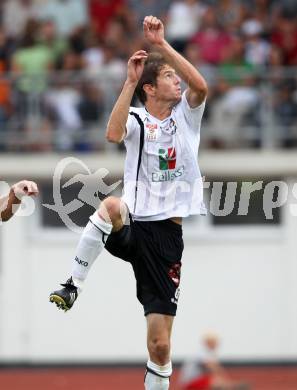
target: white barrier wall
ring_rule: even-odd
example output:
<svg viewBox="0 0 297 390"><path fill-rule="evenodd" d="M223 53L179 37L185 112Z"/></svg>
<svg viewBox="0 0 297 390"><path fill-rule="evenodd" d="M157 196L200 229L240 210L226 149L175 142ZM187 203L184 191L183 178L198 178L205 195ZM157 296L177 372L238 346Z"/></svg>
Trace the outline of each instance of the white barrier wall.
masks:
<svg viewBox="0 0 297 390"><path fill-rule="evenodd" d="M145 320L141 307L136 298L134 277L130 265L114 258L106 252L101 257L94 265L83 293L71 311L65 314L48 302L48 294L67 278L78 237L70 232L46 234L36 228L34 215L27 218L15 218L0 228L1 249L0 292L0 360L41 362L46 361L133 361L146 359ZM196 236L191 227L185 228L185 246L182 275L182 291L173 336L173 355L176 360L197 354L199 336L207 329L216 330L222 337L221 356L230 359L297 359L297 313L296 309L297 287L296 279L297 271L296 255L297 251L297 218L290 213L289 205L295 201L290 198L286 205L282 226L274 228L214 228L206 233L199 229ZM296 181L297 175L289 180Z"/></svg>

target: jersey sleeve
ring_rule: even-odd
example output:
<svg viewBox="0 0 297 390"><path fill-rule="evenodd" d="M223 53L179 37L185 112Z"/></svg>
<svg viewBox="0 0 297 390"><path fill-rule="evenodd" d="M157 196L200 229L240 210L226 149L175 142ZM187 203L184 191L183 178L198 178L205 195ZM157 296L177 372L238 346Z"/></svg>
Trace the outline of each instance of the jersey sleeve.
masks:
<svg viewBox="0 0 297 390"><path fill-rule="evenodd" d="M180 108L182 111L188 124L190 129L195 133L199 133L200 132L201 122L205 107L205 104L206 100L204 100L202 104L196 107L192 108L190 106L187 100L186 95L186 91L184 91L182 95L182 98L180 104Z"/></svg>

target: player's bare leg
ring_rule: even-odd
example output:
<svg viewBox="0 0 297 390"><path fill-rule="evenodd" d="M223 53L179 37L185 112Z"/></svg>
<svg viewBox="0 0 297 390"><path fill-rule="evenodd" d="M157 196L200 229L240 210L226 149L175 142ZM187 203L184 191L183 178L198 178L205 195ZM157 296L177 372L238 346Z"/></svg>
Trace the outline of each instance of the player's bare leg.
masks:
<svg viewBox="0 0 297 390"><path fill-rule="evenodd" d="M113 231L117 231L122 228L128 212L127 206L118 198L110 196L101 203L99 208L90 218L88 223L83 232L77 247L73 262L73 266L71 276L63 286L63 289L53 292L50 296L50 301L55 303L61 309L65 311L70 309L81 291L85 280L91 267L96 259L102 251L109 235Z"/></svg>
<svg viewBox="0 0 297 390"><path fill-rule="evenodd" d="M147 315L147 346L149 353L149 359L147 365L147 372L145 378L145 390L168 390L170 377L172 373L172 367L170 355L170 344L171 334L174 317L172 316L152 313L152 314Z"/></svg>

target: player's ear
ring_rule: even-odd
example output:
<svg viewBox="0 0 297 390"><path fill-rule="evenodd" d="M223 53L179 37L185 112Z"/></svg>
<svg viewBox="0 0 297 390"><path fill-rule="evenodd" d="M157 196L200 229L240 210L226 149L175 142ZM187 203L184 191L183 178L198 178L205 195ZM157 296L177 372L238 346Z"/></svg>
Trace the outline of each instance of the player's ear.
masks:
<svg viewBox="0 0 297 390"><path fill-rule="evenodd" d="M155 96L156 91L156 87L151 84L144 84L143 86L143 90L144 90L147 96L151 96L151 97Z"/></svg>

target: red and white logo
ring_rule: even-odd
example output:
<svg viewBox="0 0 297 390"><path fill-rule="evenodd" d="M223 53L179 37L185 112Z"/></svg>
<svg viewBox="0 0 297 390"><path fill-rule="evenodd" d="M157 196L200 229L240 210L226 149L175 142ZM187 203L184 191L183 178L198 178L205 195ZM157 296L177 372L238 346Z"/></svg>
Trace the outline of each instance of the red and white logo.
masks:
<svg viewBox="0 0 297 390"><path fill-rule="evenodd" d="M175 263L170 269L168 273L169 276L176 286L178 287L180 283L181 268L181 264L179 263Z"/></svg>
<svg viewBox="0 0 297 390"><path fill-rule="evenodd" d="M158 129L158 125L156 124L151 123L147 123L146 125L147 133L147 140L150 141L155 141L157 139Z"/></svg>

